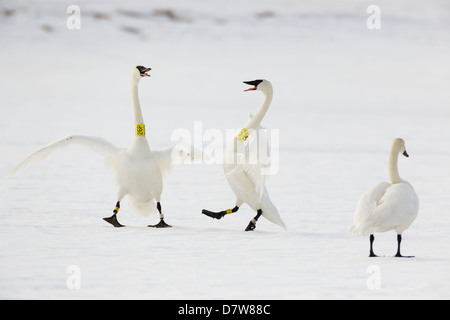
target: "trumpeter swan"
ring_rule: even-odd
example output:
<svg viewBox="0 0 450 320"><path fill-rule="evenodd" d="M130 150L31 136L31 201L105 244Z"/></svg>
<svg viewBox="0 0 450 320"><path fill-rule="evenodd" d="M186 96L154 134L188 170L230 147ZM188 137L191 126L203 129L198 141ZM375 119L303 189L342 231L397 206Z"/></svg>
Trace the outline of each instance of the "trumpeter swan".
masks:
<svg viewBox="0 0 450 320"><path fill-rule="evenodd" d="M149 77L148 72L152 69L141 66L134 66L132 70L131 87L134 117L135 121L135 137L129 149L118 148L102 138L76 135L67 137L44 147L32 154L10 172L15 174L26 167L44 159L62 147L73 144L82 145L105 157L108 163L113 167L117 192L117 201L112 216L103 219L115 227L123 227L116 218L119 211L121 202L126 195L131 207L138 213L146 216L158 209L160 219L159 223L151 227L163 228L171 226L165 223L160 202L161 195L163 190L163 174L170 171L173 158L172 155L178 156L183 160L190 156L189 151L179 144L162 151L151 151L145 135L145 126L139 101L138 92L138 84L143 77Z"/></svg>
<svg viewBox="0 0 450 320"><path fill-rule="evenodd" d="M411 184L400 177L398 170L398 155L401 153L408 158L409 156L405 149L405 144L404 140L399 138L394 140L390 151L389 162L389 174L391 183L385 182L381 182L365 193L360 199L356 209L353 225L351 226L350 231L353 235L364 236L370 235L370 257L376 257L373 251L374 233L395 230L397 234L398 247L396 257L403 257L400 252L400 247L402 238L402 234L412 223L417 218L419 207L419 201L415 191Z"/></svg>
<svg viewBox="0 0 450 320"><path fill-rule="evenodd" d="M247 203L257 214L250 222L244 231L251 231L255 229L257 221L261 215L270 221L286 229L286 227L279 214L277 209L271 201L267 190L265 186L267 175L262 173L260 163L248 163L248 158L258 159L257 156L248 155L249 152L258 152L257 148L252 148L251 144L258 144L257 139L252 139L252 136L257 135L257 130L271 103L273 95L273 91L271 83L267 80L255 80L253 81L245 81L244 83L253 86L245 91L250 91L259 90L264 94L265 98L263 104L255 115L250 117L247 123L238 135L228 145L224 154L224 163L223 167L228 182L232 190L236 196L236 200L234 208L218 212L212 212L203 208L202 213L212 218L220 219L226 215L236 212L243 203ZM244 151L240 152L237 150L243 147Z"/></svg>

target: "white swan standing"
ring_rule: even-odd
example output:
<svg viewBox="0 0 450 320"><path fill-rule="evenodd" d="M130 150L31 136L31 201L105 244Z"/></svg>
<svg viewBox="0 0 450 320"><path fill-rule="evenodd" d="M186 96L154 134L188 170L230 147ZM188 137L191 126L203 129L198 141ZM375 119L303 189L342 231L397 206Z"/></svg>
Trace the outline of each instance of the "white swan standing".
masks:
<svg viewBox="0 0 450 320"><path fill-rule="evenodd" d="M72 144L78 144L89 148L104 157L114 170L115 182L118 190L117 195L117 202L112 216L103 219L115 227L123 227L117 219L121 201L127 196L131 207L138 213L146 216L158 209L160 220L158 224L149 227L163 228L172 226L165 223L160 202L161 195L163 190L163 174L171 170L173 151L177 151L182 160L189 156L189 151L187 151L179 144L162 151L151 151L145 135L145 126L138 96L138 85L142 77L149 77L148 72L152 69L141 66L135 66L132 70L132 82L131 87L134 116L136 128L135 137L129 149L121 149L116 147L102 138L76 135L67 137L42 148L31 155L11 171L12 175L52 154L60 148Z"/></svg>
<svg viewBox="0 0 450 320"><path fill-rule="evenodd" d="M373 251L374 233L395 230L397 234L398 247L396 257L403 257L400 252L400 247L402 238L402 234L412 223L417 218L419 207L419 200L411 184L400 177L398 170L398 155L401 153L408 158L409 156L405 149L405 143L403 139L395 139L390 150L389 165L389 172L391 183L385 182L381 182L364 194L360 199L356 209L353 225L351 226L350 231L353 235L364 236L370 235L370 257L376 257Z"/></svg>
<svg viewBox="0 0 450 320"><path fill-rule="evenodd" d="M253 117L251 116L247 123L238 136L233 139L232 143L227 146L224 157L224 163L223 167L228 182L232 190L236 196L235 208L217 212L213 212L205 209L201 210L203 214L216 219L220 219L226 215L236 212L243 203L247 203L257 214L249 223L245 231L251 231L255 229L257 221L261 215L270 221L286 229L285 224L279 214L277 209L271 201L265 185L267 176L261 173L261 166L257 163L248 163L248 150L256 150L248 144L257 143L257 139L252 139L252 132L257 130L271 103L273 95L273 91L271 83L266 80L255 80L253 81L246 81L243 83L254 86L244 91L249 91L258 90L264 93L265 99L260 109ZM237 150L244 145L244 152L240 153ZM257 134L256 131L253 135Z"/></svg>

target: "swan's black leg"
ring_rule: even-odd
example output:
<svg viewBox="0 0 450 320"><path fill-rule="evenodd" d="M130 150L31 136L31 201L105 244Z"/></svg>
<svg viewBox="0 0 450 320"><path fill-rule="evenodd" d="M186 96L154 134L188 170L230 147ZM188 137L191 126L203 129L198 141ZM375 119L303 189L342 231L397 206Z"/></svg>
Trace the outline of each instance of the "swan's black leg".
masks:
<svg viewBox="0 0 450 320"><path fill-rule="evenodd" d="M159 212L160 216L160 222L158 224L154 225L148 225L148 227L163 228L168 228L173 226L166 224L164 220L164 215L162 213L161 205L159 201L157 204L157 208Z"/></svg>
<svg viewBox="0 0 450 320"><path fill-rule="evenodd" d="M251 220L249 224L245 230L246 231L253 231L256 227L256 223L261 215L262 215L262 210L260 209L257 211L257 215Z"/></svg>
<svg viewBox="0 0 450 320"><path fill-rule="evenodd" d="M397 252L395 256L395 257L412 258L415 256L402 256L400 252L400 249L402 238L401 234L398 234L397 236L398 248Z"/></svg>
<svg viewBox="0 0 450 320"><path fill-rule="evenodd" d="M226 215L229 214L237 212L239 209L238 205L237 207L236 205L233 209L229 209L222 211L218 212L214 212L204 209L202 210L202 214L204 214L212 218L219 219L220 219Z"/></svg>
<svg viewBox="0 0 450 320"><path fill-rule="evenodd" d="M374 254L373 249L374 236L372 233L370 236L370 253L369 257L378 257L378 256Z"/></svg>
<svg viewBox="0 0 450 320"><path fill-rule="evenodd" d="M120 224L118 221L116 216L120 209L120 201L118 201L111 217L102 219L111 224L115 227L124 227L124 225Z"/></svg>

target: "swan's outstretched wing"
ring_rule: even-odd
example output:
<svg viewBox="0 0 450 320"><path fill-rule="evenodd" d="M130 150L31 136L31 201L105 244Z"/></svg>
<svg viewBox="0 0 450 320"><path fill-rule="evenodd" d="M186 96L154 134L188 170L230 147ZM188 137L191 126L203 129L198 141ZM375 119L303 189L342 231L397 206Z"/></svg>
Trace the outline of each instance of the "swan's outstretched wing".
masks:
<svg viewBox="0 0 450 320"><path fill-rule="evenodd" d="M173 164L177 164L186 163L186 162L200 160L208 156L201 151L185 143L180 142L166 149L157 151L152 151L153 156L159 165L161 171L163 175L167 175L171 173L173 168Z"/></svg>
<svg viewBox="0 0 450 320"><path fill-rule="evenodd" d="M73 135L74 136L69 136L48 145L38 150L29 156L22 162L12 170L10 172L11 176L15 174L29 166L33 165L43 160L61 148L73 144L82 145L103 156L107 159L114 158L118 156L121 150L102 138L85 136Z"/></svg>

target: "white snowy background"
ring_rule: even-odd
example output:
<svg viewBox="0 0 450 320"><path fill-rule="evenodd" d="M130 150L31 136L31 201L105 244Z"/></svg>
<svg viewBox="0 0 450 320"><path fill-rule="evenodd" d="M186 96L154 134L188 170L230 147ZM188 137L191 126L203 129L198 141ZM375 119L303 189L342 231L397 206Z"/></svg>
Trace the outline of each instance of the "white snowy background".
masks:
<svg viewBox="0 0 450 320"><path fill-rule="evenodd" d="M106 298L135 299L450 299L450 3L445 0L309 1L277 0L181 1L36 1L2 0L0 7L0 299L101 299ZM98 135L121 147L128 147L134 136L130 89L130 69L138 63L152 68L152 77L140 81L140 98L151 149L169 147L173 130L181 127L194 133L194 121L202 121L202 129L240 129L246 122L248 112L256 112L264 97L258 92L244 93L243 81L267 77L274 85L274 100L263 122L264 127L280 130L280 170L268 180L267 188L288 227L287 232L261 218L254 233L243 231L254 214L247 206L218 222L201 214L201 209L219 210L234 207L234 197L223 175L221 165L179 165L165 181L162 206L171 229L155 229L145 227L158 221L157 215L146 218L134 214L124 202L119 219L127 228L115 229L101 219L110 215L116 201L112 175L100 157L81 147L72 146L12 178L7 173L35 149L70 134ZM387 257L368 259L368 239L352 237L348 232L359 196L376 183L388 179L387 158L392 139L404 137L410 158L400 158L400 175L413 184L420 198L419 218L403 235L402 254L417 256L413 259L390 258L396 251L396 234L392 232L376 235L375 251ZM66 8L74 3L81 8L81 30L68 30ZM381 30L369 30L366 25L368 5L378 5L381 10ZM80 290L67 289L68 266L80 267ZM373 265L379 272L379 290L367 285Z"/></svg>

